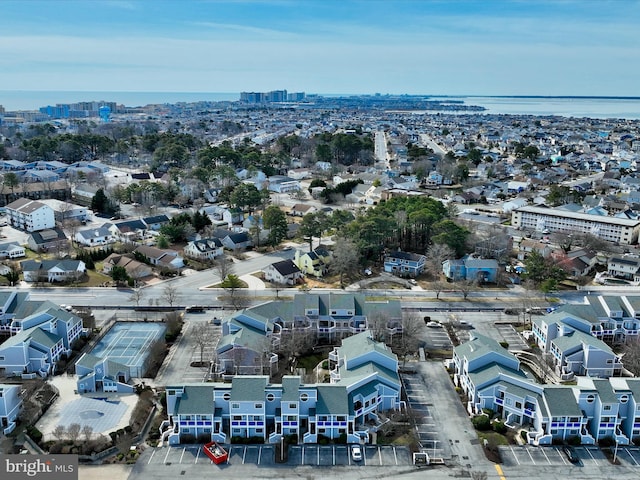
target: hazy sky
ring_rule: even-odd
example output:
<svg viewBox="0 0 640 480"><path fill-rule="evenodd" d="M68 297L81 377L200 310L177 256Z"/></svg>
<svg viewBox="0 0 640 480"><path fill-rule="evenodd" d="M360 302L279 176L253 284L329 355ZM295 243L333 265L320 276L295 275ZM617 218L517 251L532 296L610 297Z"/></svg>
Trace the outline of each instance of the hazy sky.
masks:
<svg viewBox="0 0 640 480"><path fill-rule="evenodd" d="M460 0L179 0L76 0L0 0L0 90L48 90L214 92L263 91L281 89L311 93L390 93L496 95L585 95L640 96L640 0Z"/></svg>

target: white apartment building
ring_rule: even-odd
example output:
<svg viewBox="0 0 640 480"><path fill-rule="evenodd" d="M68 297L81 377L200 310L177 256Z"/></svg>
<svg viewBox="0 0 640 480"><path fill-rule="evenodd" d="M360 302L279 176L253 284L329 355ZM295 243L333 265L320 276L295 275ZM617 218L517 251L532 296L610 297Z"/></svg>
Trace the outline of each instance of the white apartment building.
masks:
<svg viewBox="0 0 640 480"><path fill-rule="evenodd" d="M34 232L55 227L55 219L54 210L50 207L41 202L24 198L20 198L6 206L6 211L10 224L14 227L30 232Z"/></svg>
<svg viewBox="0 0 640 480"><path fill-rule="evenodd" d="M530 206L526 206L512 211L512 224L513 228L528 229L551 233L557 232L572 233L588 233L608 241L624 244L634 244L638 242L638 236L640 232L640 220L636 220L568 211L559 209Z"/></svg>

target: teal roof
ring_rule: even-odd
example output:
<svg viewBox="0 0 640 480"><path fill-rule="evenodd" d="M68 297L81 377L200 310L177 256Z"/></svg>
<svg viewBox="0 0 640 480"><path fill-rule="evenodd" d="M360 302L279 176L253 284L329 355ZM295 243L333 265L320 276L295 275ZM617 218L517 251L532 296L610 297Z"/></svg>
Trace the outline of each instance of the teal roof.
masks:
<svg viewBox="0 0 640 480"><path fill-rule="evenodd" d="M552 343L556 345L562 353L568 352L572 349L584 345L590 346L613 355L613 352L607 344L601 340L589 334L578 331L572 331L565 335L556 338L552 340Z"/></svg>
<svg viewBox="0 0 640 480"><path fill-rule="evenodd" d="M494 381L501 374L517 377L521 379L527 380L526 376L522 371L509 368L493 362L492 362L487 365L479 369L469 373L469 377L473 384L477 388L481 388L488 383Z"/></svg>
<svg viewBox="0 0 640 480"><path fill-rule="evenodd" d="M213 396L214 386L205 384L203 385L188 385L184 386L184 391L181 397L177 399L175 407L175 414L213 414L214 405Z"/></svg>
<svg viewBox="0 0 640 480"><path fill-rule="evenodd" d="M550 417L583 417L583 413L579 407L572 388L567 386L545 386L544 389L543 395Z"/></svg>
<svg viewBox="0 0 640 480"><path fill-rule="evenodd" d="M353 359L374 351L396 362L397 362L397 357L384 343L375 341L372 337L372 333L369 331L365 331L343 339L339 348L339 356L342 358Z"/></svg>
<svg viewBox="0 0 640 480"><path fill-rule="evenodd" d="M339 384L350 385L360 379L369 377L373 375L378 379L387 384L399 388L401 385L397 371L390 370L374 362L367 362L352 369L340 368L340 379Z"/></svg>
<svg viewBox="0 0 640 480"><path fill-rule="evenodd" d="M35 342L45 347L50 349L54 347L61 339L59 336L46 331L40 328L36 327L28 330L30 338Z"/></svg>
<svg viewBox="0 0 640 480"><path fill-rule="evenodd" d="M518 362L517 357L504 348L495 340L489 337L477 333L473 333L470 340L458 346L454 349L459 358L466 358L470 361L484 356L490 353L497 353L513 361Z"/></svg>
<svg viewBox="0 0 640 480"><path fill-rule="evenodd" d="M599 398L603 404L613 404L618 402L617 398L609 380L605 379L592 379L593 383L598 393Z"/></svg>
<svg viewBox="0 0 640 480"><path fill-rule="evenodd" d="M87 368L92 368L98 363L103 360L99 357L95 356L88 353L84 353L77 361L75 365Z"/></svg>
<svg viewBox="0 0 640 480"><path fill-rule="evenodd" d="M283 389L282 398L282 402L299 402L299 391L301 383L301 378L298 376L284 376L282 379L282 391Z"/></svg>
<svg viewBox="0 0 640 480"><path fill-rule="evenodd" d="M268 378L265 376L248 376L236 376L232 379L231 396L231 401L258 401L263 402L265 398L265 389L268 383Z"/></svg>
<svg viewBox="0 0 640 480"><path fill-rule="evenodd" d="M340 385L326 385L322 384L316 386L318 397L316 408L316 415L325 415L352 414L352 406L349 401L349 396L345 387Z"/></svg>

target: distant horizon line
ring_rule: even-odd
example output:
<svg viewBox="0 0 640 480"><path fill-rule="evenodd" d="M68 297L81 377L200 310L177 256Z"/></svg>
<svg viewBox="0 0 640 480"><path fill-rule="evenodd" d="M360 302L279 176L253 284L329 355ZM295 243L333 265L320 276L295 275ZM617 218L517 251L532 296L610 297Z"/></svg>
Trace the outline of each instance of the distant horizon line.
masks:
<svg viewBox="0 0 640 480"><path fill-rule="evenodd" d="M447 98L533 98L556 99L607 99L640 100L640 96L616 95L546 95L524 94L493 95L487 94L445 94L423 93L382 93L378 92L372 93L331 93L309 92L301 91L307 95L315 95L336 97L341 96L398 96L417 97L422 96L426 97ZM208 94L239 95L247 90L232 92L210 91L144 90L46 90L24 89L0 89L0 93L5 92L16 92L79 93L132 93L155 94ZM263 90L267 92L272 90Z"/></svg>

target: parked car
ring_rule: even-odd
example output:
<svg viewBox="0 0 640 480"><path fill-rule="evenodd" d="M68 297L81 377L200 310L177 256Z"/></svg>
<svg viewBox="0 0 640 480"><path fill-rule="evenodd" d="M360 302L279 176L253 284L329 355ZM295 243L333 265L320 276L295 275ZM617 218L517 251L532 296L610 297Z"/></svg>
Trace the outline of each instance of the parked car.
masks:
<svg viewBox="0 0 640 480"><path fill-rule="evenodd" d="M221 325L222 319L218 317L213 317L212 322L213 325Z"/></svg>
<svg viewBox="0 0 640 480"><path fill-rule="evenodd" d="M193 305L186 307L185 310L186 313L202 313L205 311L205 307L200 305Z"/></svg>
<svg viewBox="0 0 640 480"><path fill-rule="evenodd" d="M362 459L362 449L360 445L352 445L351 450L351 456L354 461L361 461Z"/></svg>
<svg viewBox="0 0 640 480"><path fill-rule="evenodd" d="M432 328L442 328L442 324L436 321L430 321L426 323L426 326Z"/></svg>
<svg viewBox="0 0 640 480"><path fill-rule="evenodd" d="M566 455L568 460L572 463L578 463L580 460L573 447L568 445L564 445L562 449L565 454Z"/></svg>

